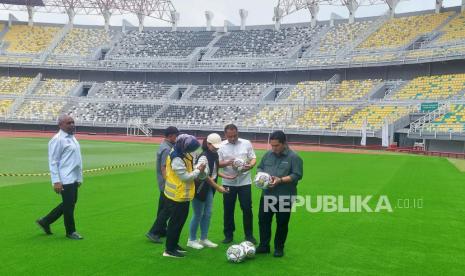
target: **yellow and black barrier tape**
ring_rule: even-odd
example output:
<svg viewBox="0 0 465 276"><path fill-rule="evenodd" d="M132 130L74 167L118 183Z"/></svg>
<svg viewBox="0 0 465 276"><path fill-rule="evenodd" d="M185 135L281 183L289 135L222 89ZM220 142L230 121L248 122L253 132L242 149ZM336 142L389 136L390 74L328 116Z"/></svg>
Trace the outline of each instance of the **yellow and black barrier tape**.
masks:
<svg viewBox="0 0 465 276"><path fill-rule="evenodd" d="M141 166L144 166L154 162L137 162L135 163L131 163L114 165L106 166L98 168L90 169L83 170L83 173L89 173L105 171L122 168ZM0 173L0 177L33 177L46 176L50 176L50 173Z"/></svg>

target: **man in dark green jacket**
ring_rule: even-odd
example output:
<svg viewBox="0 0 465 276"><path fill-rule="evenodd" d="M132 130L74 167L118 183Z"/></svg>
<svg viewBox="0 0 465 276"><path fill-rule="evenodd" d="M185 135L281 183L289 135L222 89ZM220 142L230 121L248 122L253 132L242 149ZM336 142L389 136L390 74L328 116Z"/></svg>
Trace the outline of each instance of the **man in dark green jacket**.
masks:
<svg viewBox="0 0 465 276"><path fill-rule="evenodd" d="M297 195L297 183L303 176L303 161L295 152L289 149L287 142L286 135L281 131L276 131L271 134L270 139L271 151L266 152L261 161L258 167L258 171L267 173L272 176L272 181L268 189L264 190L260 201L259 216L260 243L257 249L257 253L270 253L271 228L273 216L276 214L276 221L277 225L274 242L275 249L274 254L275 258L284 256L284 246L288 232L288 228L291 212L291 201L292 197ZM273 208L264 204L277 203Z"/></svg>

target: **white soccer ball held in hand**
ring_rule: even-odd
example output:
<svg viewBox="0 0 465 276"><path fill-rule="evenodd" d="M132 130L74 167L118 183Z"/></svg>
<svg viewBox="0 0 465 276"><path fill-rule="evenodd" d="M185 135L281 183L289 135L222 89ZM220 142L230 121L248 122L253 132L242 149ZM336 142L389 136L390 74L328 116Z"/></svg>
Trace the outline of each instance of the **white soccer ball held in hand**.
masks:
<svg viewBox="0 0 465 276"><path fill-rule="evenodd" d="M256 187L257 187L261 189L268 189L268 188L272 182L272 178L268 173L262 172L258 172L255 177L254 183Z"/></svg>

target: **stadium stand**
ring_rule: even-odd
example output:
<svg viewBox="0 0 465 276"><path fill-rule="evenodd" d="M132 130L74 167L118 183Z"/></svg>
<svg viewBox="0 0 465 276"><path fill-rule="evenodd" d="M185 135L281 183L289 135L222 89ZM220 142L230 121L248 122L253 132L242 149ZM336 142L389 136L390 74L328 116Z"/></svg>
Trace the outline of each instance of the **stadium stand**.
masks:
<svg viewBox="0 0 465 276"><path fill-rule="evenodd" d="M453 15L452 11L444 13L412 16L398 18L394 18L385 23L380 29L368 37L368 38L357 47L362 49L373 48L397 48L405 45L420 35L431 32L437 28L449 17Z"/></svg>
<svg viewBox="0 0 465 276"><path fill-rule="evenodd" d="M213 32L201 31L179 31L175 32L167 31L154 31L150 30L141 32L137 31L130 31L122 37L115 48L107 57L114 58L144 58L167 57L187 57L195 48L207 46L213 39Z"/></svg>
<svg viewBox="0 0 465 276"><path fill-rule="evenodd" d="M390 95L390 98L396 100L434 100L450 98L465 89L465 74L445 74L447 75L424 76L415 78L396 93Z"/></svg>
<svg viewBox="0 0 465 276"><path fill-rule="evenodd" d="M386 118L390 124L403 116L408 115L411 109L409 106L380 105L371 105L357 112L340 125L340 129L351 130L360 130L366 120L367 130L379 130L383 125Z"/></svg>
<svg viewBox="0 0 465 276"><path fill-rule="evenodd" d="M140 119L144 122L154 118L156 112L160 110L161 105L140 104L111 103L107 103L101 102L102 103L89 102L79 102L71 107L68 113L79 121L110 123L125 123L132 119Z"/></svg>
<svg viewBox="0 0 465 276"><path fill-rule="evenodd" d="M369 92L373 89L375 85L379 84L382 80L376 79L373 80L370 79L366 80L346 80L342 81L340 85L332 91L325 96L324 99L334 101L351 101L358 100L367 96Z"/></svg>
<svg viewBox="0 0 465 276"><path fill-rule="evenodd" d="M14 101L9 99L5 99L7 100L0 100L0 116L5 116L8 112L10 108Z"/></svg>
<svg viewBox="0 0 465 276"><path fill-rule="evenodd" d="M262 92L272 83L234 83L236 84L228 83L222 83L224 84L212 85L204 85L198 86L196 90L191 94L189 99L195 101L257 101L261 98Z"/></svg>
<svg viewBox="0 0 465 276"><path fill-rule="evenodd" d="M320 41L319 51L323 53L334 53L338 50L344 47L349 43L353 42L357 36L367 30L367 28L374 22L368 21L362 21L358 22L339 24L333 27L325 34L324 38Z"/></svg>
<svg viewBox="0 0 465 276"><path fill-rule="evenodd" d="M286 100L295 101L311 101L319 99L321 95L326 88L326 82L324 81L306 81L304 82L299 82L290 92Z"/></svg>
<svg viewBox="0 0 465 276"><path fill-rule="evenodd" d="M56 121L59 115L61 110L62 110L66 103L65 101L49 100L25 100L21 105L16 113L16 118L20 119L33 120L46 120L50 121L51 120Z"/></svg>
<svg viewBox="0 0 465 276"><path fill-rule="evenodd" d="M269 128L276 127L285 127L297 117L302 114L303 110L303 106L293 105L289 106L285 105L264 106L259 112L248 118L245 118L244 123L247 127L265 127Z"/></svg>
<svg viewBox="0 0 465 276"><path fill-rule="evenodd" d="M299 27L283 28L277 31L271 29L257 30L235 31L228 33L219 39L214 45L214 47L219 47L213 57L217 58L232 57L277 57L287 55L291 49L303 43L307 43L311 42L315 35L321 30L321 25L314 28L304 27Z"/></svg>
<svg viewBox="0 0 465 276"><path fill-rule="evenodd" d="M64 96L68 95L71 90L77 85L78 81L76 80L71 80L67 79L63 80L57 79L48 79L39 83L39 87L35 95L47 95L60 96Z"/></svg>
<svg viewBox="0 0 465 276"><path fill-rule="evenodd" d="M73 28L65 37L55 49L53 54L69 55L80 56L87 56L93 53L94 50L99 47L110 43L112 38L112 32L108 32L102 29L93 29Z"/></svg>
<svg viewBox="0 0 465 276"><path fill-rule="evenodd" d="M465 132L465 104L455 104L451 105L449 111L444 115L437 118L423 128L424 131L447 132Z"/></svg>
<svg viewBox="0 0 465 276"><path fill-rule="evenodd" d="M245 118L251 117L254 113L256 109L256 106L250 106L246 105L238 106L226 105L228 106L219 105L197 106L174 105L170 105L157 120L163 120L182 125L199 126L203 126L207 125L212 126L223 126L228 123L240 123L244 122Z"/></svg>
<svg viewBox="0 0 465 276"><path fill-rule="evenodd" d="M31 27L26 25L13 25L8 31L3 38L3 40L7 46L6 50L10 53L32 54L36 54L41 52L45 50L49 45L57 33L59 32L60 28L56 27L39 26L35 26Z"/></svg>
<svg viewBox="0 0 465 276"><path fill-rule="evenodd" d="M32 80L32 78L22 77L0 77L0 94L21 95L25 93L28 87Z"/></svg>
<svg viewBox="0 0 465 276"><path fill-rule="evenodd" d="M307 129L335 129L338 124L351 113L355 106L330 106L314 106L306 108L302 115L297 118L295 123L289 125L290 128Z"/></svg>
<svg viewBox="0 0 465 276"><path fill-rule="evenodd" d="M465 13L461 13L442 28L440 31L444 33L434 42L437 43L441 43L453 41L457 40L461 40L465 39Z"/></svg>
<svg viewBox="0 0 465 276"><path fill-rule="evenodd" d="M106 81L103 85L101 89L97 90L94 95L88 95L96 98L113 99L161 99L165 97L169 91L172 86L154 82L116 81Z"/></svg>

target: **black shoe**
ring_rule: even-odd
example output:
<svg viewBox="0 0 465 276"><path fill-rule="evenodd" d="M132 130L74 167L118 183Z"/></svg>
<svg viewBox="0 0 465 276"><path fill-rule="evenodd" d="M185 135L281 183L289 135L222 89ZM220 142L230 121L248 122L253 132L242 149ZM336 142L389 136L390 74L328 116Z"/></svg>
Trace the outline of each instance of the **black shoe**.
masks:
<svg viewBox="0 0 465 276"><path fill-rule="evenodd" d="M151 241L154 243L160 244L163 243L159 236L155 234L153 234L149 232L150 233L146 233L146 237Z"/></svg>
<svg viewBox="0 0 465 276"><path fill-rule="evenodd" d="M74 233L68 234L66 236L67 238L75 240L81 240L84 238L81 235L76 232L72 232Z"/></svg>
<svg viewBox="0 0 465 276"><path fill-rule="evenodd" d="M172 251L164 251L163 255L164 257L181 258L185 257L186 256L182 253L176 250Z"/></svg>
<svg viewBox="0 0 465 276"><path fill-rule="evenodd" d="M245 240L250 242L254 244L254 245L257 244L257 240L252 236L248 236L250 237L246 237Z"/></svg>
<svg viewBox="0 0 465 276"><path fill-rule="evenodd" d="M46 224L40 219L38 220L36 220L36 224L48 235L52 235L53 233L51 231L50 225Z"/></svg>
<svg viewBox="0 0 465 276"><path fill-rule="evenodd" d="M223 241L222 239L222 243L224 244L228 244L232 242L233 241L233 237L225 237Z"/></svg>
<svg viewBox="0 0 465 276"><path fill-rule="evenodd" d="M270 248L266 246L259 245L256 249L256 254L266 254L270 253Z"/></svg>
<svg viewBox="0 0 465 276"><path fill-rule="evenodd" d="M284 252L283 249L275 249L273 256L276 257L282 257L284 256Z"/></svg>
<svg viewBox="0 0 465 276"><path fill-rule="evenodd" d="M176 251L180 252L181 253L185 253L188 251L186 250L180 246L178 244L176 247Z"/></svg>

